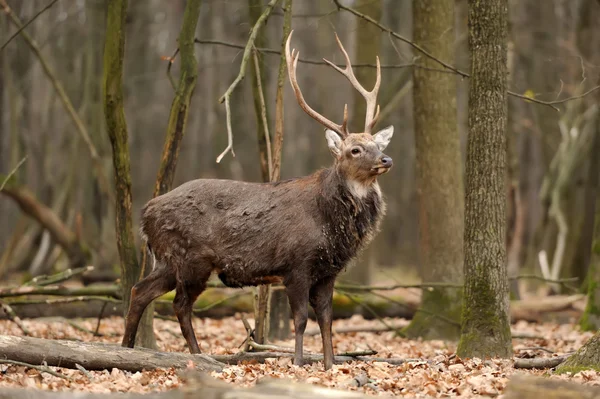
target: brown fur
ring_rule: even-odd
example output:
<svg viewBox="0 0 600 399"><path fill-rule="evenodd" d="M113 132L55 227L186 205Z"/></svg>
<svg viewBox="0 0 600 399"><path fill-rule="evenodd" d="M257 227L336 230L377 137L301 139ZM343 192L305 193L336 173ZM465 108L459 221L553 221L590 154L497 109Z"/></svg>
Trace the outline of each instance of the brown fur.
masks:
<svg viewBox="0 0 600 399"><path fill-rule="evenodd" d="M153 272L133 287L123 345L133 347L140 316L148 303L158 296L176 288L174 307L184 336L192 353L200 352L191 324L191 312L194 301L205 288L207 280L214 271L228 287L241 287L281 281L286 286L296 330L296 363L300 365L302 356L302 336L306 324L308 303L312 304L322 330L326 367L330 367L333 359L331 340L331 301L335 277L377 233L385 209L376 178L391 167L391 159L383 154L370 134L352 134L343 141L335 139L329 144L336 161L332 167L318 171L310 176L265 184L226 180L201 179L188 182L165 194L150 200L142 211L141 232L156 260Z"/></svg>

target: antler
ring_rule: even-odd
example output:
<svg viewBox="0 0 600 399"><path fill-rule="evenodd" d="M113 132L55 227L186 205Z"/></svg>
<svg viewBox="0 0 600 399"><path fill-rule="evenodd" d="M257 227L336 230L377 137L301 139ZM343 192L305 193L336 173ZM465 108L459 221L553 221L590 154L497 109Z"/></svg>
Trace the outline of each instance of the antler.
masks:
<svg viewBox="0 0 600 399"><path fill-rule="evenodd" d="M367 91L358 81L353 72L351 62L349 57L336 32L335 36L338 45L346 60L346 65L345 69L342 69L328 60L324 59L324 61L348 79L353 86L364 98L367 104L365 122L365 133L370 133L376 123L379 116L380 108L377 104L377 97L381 81L381 71L379 59L380 58L376 57L377 72L375 85L371 91Z"/></svg>
<svg viewBox="0 0 600 399"><path fill-rule="evenodd" d="M344 116L343 123L339 125L326 118L311 108L305 101L297 81L296 74L296 70L299 56L299 52L294 49L290 52L290 44L293 32L293 29L289 35L286 44L285 54L290 82L300 107L310 116L325 127L338 133L343 138L348 137L347 120L348 115L347 110L347 103L344 108Z"/></svg>

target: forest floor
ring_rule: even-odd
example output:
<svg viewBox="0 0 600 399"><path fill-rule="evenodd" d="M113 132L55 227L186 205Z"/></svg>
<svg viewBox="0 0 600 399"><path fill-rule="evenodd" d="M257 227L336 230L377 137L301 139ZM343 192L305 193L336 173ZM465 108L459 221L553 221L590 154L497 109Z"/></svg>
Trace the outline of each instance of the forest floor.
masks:
<svg viewBox="0 0 600 399"><path fill-rule="evenodd" d="M600 385L600 373L593 371L580 372L575 375L553 375L552 371L534 370L515 370L512 360L461 360L454 355L455 345L437 341L428 342L398 338L393 332L333 334L335 353L372 349L378 352L377 356L420 360L395 366L382 362L353 362L334 366L332 370L323 371L322 362L301 367L293 366L290 359L268 359L265 364L248 364L227 366L222 372L212 372L213 377L241 386L249 386L264 377L287 378L333 388L356 390L375 395L387 394L412 397L446 397L450 396L473 397L479 396L500 397L510 376L516 373L547 375L551 378L568 379L585 384ZM178 387L182 382L175 369L157 370L133 373L117 370L86 372L61 368L52 368L59 373L69 377L71 381L23 367L3 364L0 368L0 387L27 387L53 391L134 392L164 391ZM515 357L547 357L568 353L579 348L593 334L580 332L574 324L538 324L519 322L512 326L513 333L534 338L514 338L513 345ZM50 339L69 339L85 341L120 342L123 331L123 319L116 317L102 320L99 328L100 338L75 327L64 319L36 319L23 321L31 336ZM234 354L245 339L246 335L240 316L221 319L194 319L194 327L203 352L210 354ZM155 330L160 350L188 352L176 322L155 319ZM379 321L354 318L334 321L334 327L381 325ZM322 340L318 336L305 336L305 351L320 353ZM11 321L1 320L0 334L23 335L22 331ZM357 374L368 374L370 383L360 388L347 386ZM97 319L80 319L71 321L91 331L96 329ZM399 319L385 319L395 325L409 322ZM293 340L274 343L292 347ZM309 321L308 329L318 328L314 321Z"/></svg>

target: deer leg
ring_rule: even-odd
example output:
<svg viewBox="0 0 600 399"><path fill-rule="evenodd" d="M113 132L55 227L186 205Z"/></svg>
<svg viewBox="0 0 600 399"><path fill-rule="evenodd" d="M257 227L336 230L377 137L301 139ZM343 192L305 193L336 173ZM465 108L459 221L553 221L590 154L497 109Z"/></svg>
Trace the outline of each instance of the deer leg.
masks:
<svg viewBox="0 0 600 399"><path fill-rule="evenodd" d="M149 275L135 284L131 291L130 303L126 318L126 324L125 331L122 343L123 347L133 348L135 344L135 340L138 327L142 314L146 308L154 299L175 288L175 276L167 267L162 267L152 271Z"/></svg>
<svg viewBox="0 0 600 399"><path fill-rule="evenodd" d="M332 340L332 303L333 291L335 278L328 278L318 282L311 288L309 297L310 303L314 310L320 329L322 338L324 361L324 367L326 371L332 367L334 358Z"/></svg>
<svg viewBox="0 0 600 399"><path fill-rule="evenodd" d="M291 284L286 285L286 291L294 320L295 334L295 344L294 365L299 365L300 367L303 363L303 335L306 327L308 316L308 289L306 284L296 282Z"/></svg>
<svg viewBox="0 0 600 399"><path fill-rule="evenodd" d="M197 266L193 265L179 269L183 272L178 273L177 279L176 294L173 304L174 310L179 322L182 334L186 341L189 349L192 354L196 354L201 353L192 325L192 315L193 305L198 296L205 290L207 280L210 276L212 269L208 264L207 266L201 265Z"/></svg>

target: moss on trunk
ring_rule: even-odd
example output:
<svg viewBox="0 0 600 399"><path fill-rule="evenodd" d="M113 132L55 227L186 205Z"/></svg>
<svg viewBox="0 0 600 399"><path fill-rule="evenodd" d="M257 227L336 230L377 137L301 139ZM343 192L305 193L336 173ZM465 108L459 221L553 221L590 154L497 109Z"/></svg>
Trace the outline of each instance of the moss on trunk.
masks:
<svg viewBox="0 0 600 399"><path fill-rule="evenodd" d="M127 126L124 112L123 89L123 66L125 39L125 22L127 6L127 0L108 0L106 36L104 51L104 72L103 83L104 109L107 131L112 146L114 174L116 190L116 227L117 245L120 259L121 279L125 309L128 309L131 293L131 289L140 276L141 270L138 262L134 240L132 222L132 204L131 181ZM143 327L138 330L138 344L145 347L155 347L153 331L148 327L148 316L141 321Z"/></svg>
<svg viewBox="0 0 600 399"><path fill-rule="evenodd" d="M468 35L471 58L471 76L469 92L469 111L468 118L469 130L466 167L465 233L465 282L461 334L457 352L460 357L512 357L509 317L509 291L505 242L506 236L506 138L507 116L507 0L492 0L485 2L469 1L469 31Z"/></svg>
<svg viewBox="0 0 600 399"><path fill-rule="evenodd" d="M459 136L457 126L456 103L456 77L450 74L415 68L413 72L413 95L419 204L419 244L421 276L424 282L444 282L461 284L463 271L463 236L464 200ZM421 311L417 312L411 323L403 332L409 337L422 337L428 339L458 339L460 333L461 289L437 288L423 291ZM424 0L413 3L413 35L415 42L446 62L453 64L454 54L454 0ZM425 57L421 62L426 67L437 68L436 62Z"/></svg>
<svg viewBox="0 0 600 399"><path fill-rule="evenodd" d="M574 354L568 358L565 362L558 366L556 371L560 374L570 372L574 374L580 371L590 369L600 371L600 330L595 335Z"/></svg>

